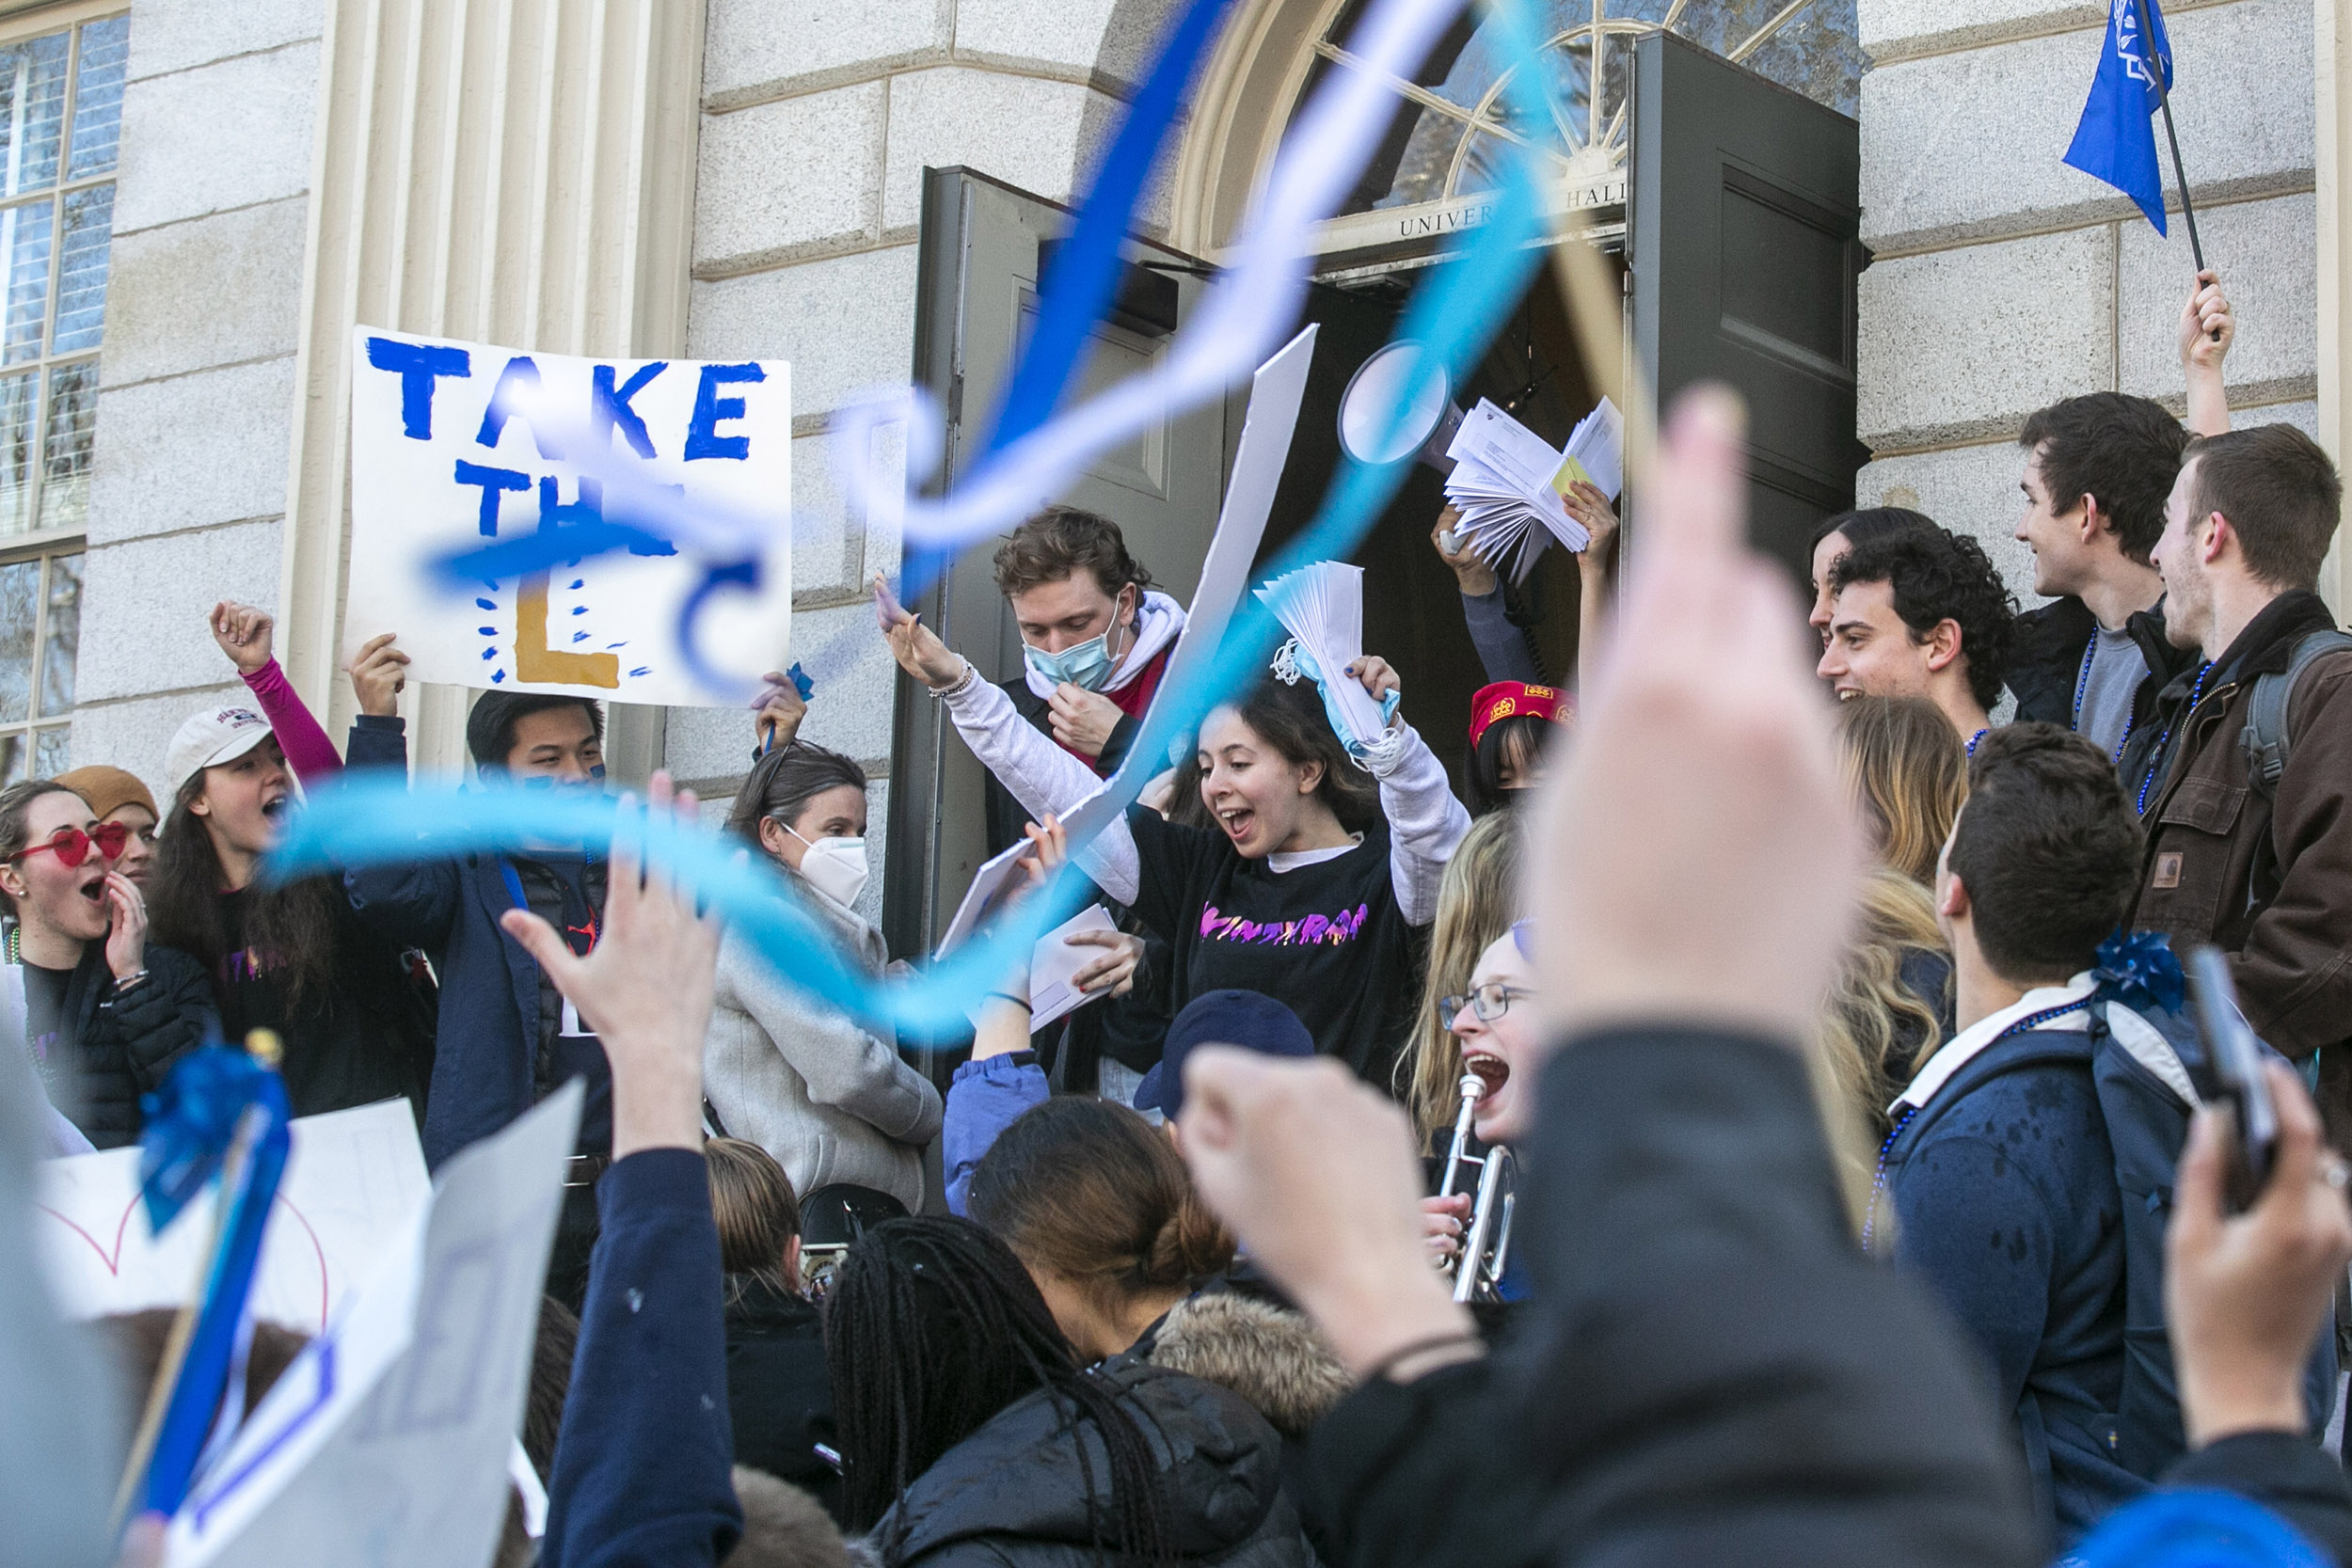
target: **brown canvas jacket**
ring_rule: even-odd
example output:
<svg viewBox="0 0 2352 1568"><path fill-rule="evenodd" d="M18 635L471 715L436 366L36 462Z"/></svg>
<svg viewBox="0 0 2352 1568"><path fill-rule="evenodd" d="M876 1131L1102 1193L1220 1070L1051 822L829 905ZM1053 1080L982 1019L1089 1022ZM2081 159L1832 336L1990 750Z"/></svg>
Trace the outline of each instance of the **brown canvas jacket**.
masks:
<svg viewBox="0 0 2352 1568"><path fill-rule="evenodd" d="M2321 1053L2321 1101L2334 1142L2352 1148L2352 1049L2335 1049L2352 1041L2352 653L2328 655L2309 666L2288 705L2290 758L2273 801L2254 786L2242 736L2257 676L2285 668L2301 635L2334 624L2317 594L2296 591L2264 610L2224 655L2195 707L2177 721L2171 761L2142 818L2148 834L2138 888L2126 927L2165 931L2178 953L2208 941L2226 950L2249 1021L2265 1040L2299 1064Z"/></svg>

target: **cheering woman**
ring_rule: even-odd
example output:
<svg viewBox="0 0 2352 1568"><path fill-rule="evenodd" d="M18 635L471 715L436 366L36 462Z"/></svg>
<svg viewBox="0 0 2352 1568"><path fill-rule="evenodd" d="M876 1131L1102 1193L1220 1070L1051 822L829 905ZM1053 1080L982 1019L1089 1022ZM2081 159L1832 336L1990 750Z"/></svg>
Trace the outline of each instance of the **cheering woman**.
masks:
<svg viewBox="0 0 2352 1568"><path fill-rule="evenodd" d="M1409 994L1420 971L1421 934L1435 915L1441 871L1470 825L1438 760L1411 728L1395 719L1359 765L1340 743L1313 685L1267 680L1211 710L1199 734L1200 797L1217 825L1213 831L1181 826L1139 806L1104 832L1080 861L1094 880L1173 946L1171 1009L1210 990L1253 990L1289 1004L1313 1036L1319 1052L1343 1057L1367 1081L1387 1087L1409 1024ZM1101 784L1093 771L1024 721L1007 698L914 618L883 598L885 631L899 664L945 702L968 746L1038 819L1066 813ZM1344 672L1378 702L1398 688L1387 662L1367 655Z"/></svg>

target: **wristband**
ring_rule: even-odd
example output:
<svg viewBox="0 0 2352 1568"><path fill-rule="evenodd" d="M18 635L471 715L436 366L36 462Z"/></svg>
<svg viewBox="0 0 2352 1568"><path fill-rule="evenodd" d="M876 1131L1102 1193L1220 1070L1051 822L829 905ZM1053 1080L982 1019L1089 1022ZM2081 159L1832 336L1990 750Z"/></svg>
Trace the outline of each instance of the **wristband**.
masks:
<svg viewBox="0 0 2352 1568"><path fill-rule="evenodd" d="M977 668L967 659L964 663L962 672L959 677L945 687L932 687L926 683L926 689L934 699L951 700L963 694L978 679Z"/></svg>
<svg viewBox="0 0 2352 1568"><path fill-rule="evenodd" d="M132 989L147 980L150 973L144 966L129 976L116 979L114 989L117 995Z"/></svg>

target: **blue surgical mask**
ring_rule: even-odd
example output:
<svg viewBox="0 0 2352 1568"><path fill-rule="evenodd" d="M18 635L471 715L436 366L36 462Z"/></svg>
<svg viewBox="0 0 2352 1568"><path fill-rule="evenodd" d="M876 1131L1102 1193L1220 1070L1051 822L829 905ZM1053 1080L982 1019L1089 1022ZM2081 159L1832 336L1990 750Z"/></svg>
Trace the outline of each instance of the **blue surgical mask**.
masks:
<svg viewBox="0 0 2352 1568"><path fill-rule="evenodd" d="M1109 656L1107 632L1055 654L1024 643L1024 653L1030 669L1056 686L1068 681L1090 691L1098 691L1115 671L1116 661Z"/></svg>

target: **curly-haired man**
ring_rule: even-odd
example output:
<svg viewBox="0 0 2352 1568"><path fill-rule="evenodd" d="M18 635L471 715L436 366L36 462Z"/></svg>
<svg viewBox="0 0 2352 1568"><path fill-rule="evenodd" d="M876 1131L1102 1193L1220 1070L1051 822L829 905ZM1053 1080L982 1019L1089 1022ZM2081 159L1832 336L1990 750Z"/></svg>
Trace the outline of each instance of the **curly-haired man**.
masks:
<svg viewBox="0 0 2352 1568"><path fill-rule="evenodd" d="M1854 546L1831 568L1831 634L1816 672L1842 700L1863 696L1927 698L1938 706L1972 752L1991 722L1988 710L1999 699L2014 643L2015 605L1988 556L1975 541L1936 528L1904 531Z"/></svg>

